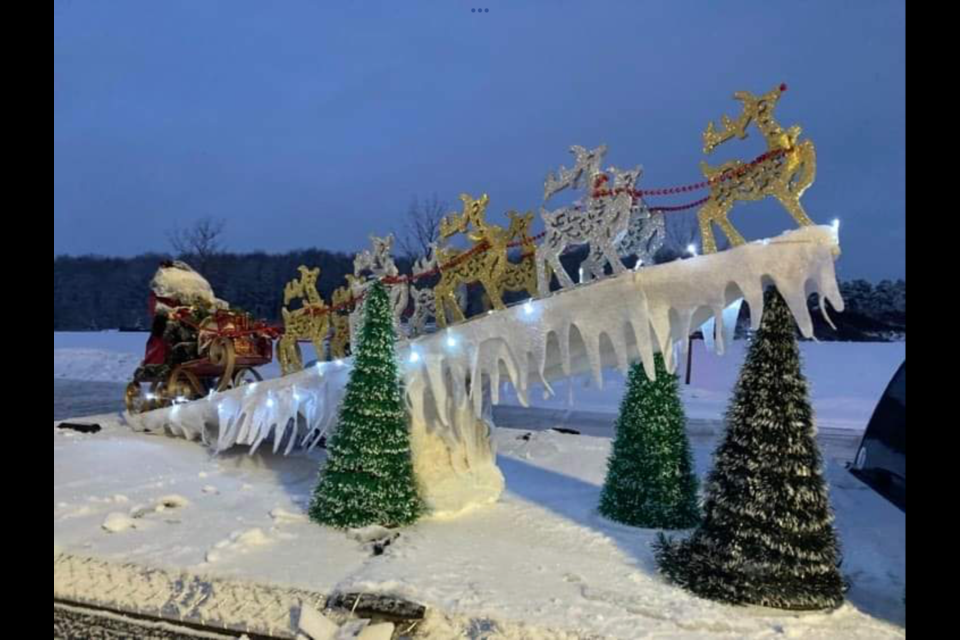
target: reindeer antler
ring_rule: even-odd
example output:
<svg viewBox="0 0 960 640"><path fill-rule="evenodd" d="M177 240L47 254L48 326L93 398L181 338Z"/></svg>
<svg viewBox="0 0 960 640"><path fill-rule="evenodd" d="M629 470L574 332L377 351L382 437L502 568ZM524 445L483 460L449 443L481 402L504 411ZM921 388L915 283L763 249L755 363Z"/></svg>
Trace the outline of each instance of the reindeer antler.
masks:
<svg viewBox="0 0 960 640"><path fill-rule="evenodd" d="M776 105L789 87L785 84L781 84L769 93L759 97L748 91L737 92L733 98L743 103L743 110L739 118L735 121L728 116L723 116L722 121L723 128L719 132L714 122L710 123L704 135L704 152L709 155L719 146L735 137L743 140L748 137L748 128L753 121L760 116L761 105L768 102Z"/></svg>
<svg viewBox="0 0 960 640"><path fill-rule="evenodd" d="M569 152L574 155L576 160L575 166L571 169L561 166L557 174L550 173L545 182L545 188L544 203L556 194L568 188L579 188L584 177L591 178L601 173L601 167L608 150L607 145L602 145L596 149L590 150L578 145L574 145Z"/></svg>

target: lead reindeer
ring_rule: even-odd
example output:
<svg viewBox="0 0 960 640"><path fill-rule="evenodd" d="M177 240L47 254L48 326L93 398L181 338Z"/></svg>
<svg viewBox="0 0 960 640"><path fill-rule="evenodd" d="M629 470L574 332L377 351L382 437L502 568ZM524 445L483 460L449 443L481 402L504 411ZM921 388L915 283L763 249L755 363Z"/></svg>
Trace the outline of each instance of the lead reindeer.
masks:
<svg viewBox="0 0 960 640"><path fill-rule="evenodd" d="M590 267L591 275L602 273L608 263L616 276L626 271L617 248L629 231L635 202L632 185L630 191L612 192L609 196L595 197L587 196L580 204L550 212L543 208L541 213L547 228L544 243L538 248L536 258L539 291L542 297L551 293L551 268L556 274L563 288L573 288L575 284L561 263L561 256L569 246L591 245L591 254L597 257ZM570 151L576 156L576 165L571 169L561 168L558 175L549 175L545 184L544 202L554 195L568 188L579 189L585 187L590 193L601 188L608 178L601 169L607 150L606 145L592 151L575 145ZM639 168L634 171L638 178L641 172Z"/></svg>
<svg viewBox="0 0 960 640"><path fill-rule="evenodd" d="M307 340L313 343L319 359L324 359L325 351L325 342L330 329L330 316L326 305L316 289L321 273L319 267L312 270L302 265L299 269L300 278L287 284L284 293L284 307L282 311L285 329L284 334L278 345L278 355L283 375L289 375L302 370L304 366L302 352L299 345L300 341ZM302 301L302 307L290 311L289 306L296 300Z"/></svg>
<svg viewBox="0 0 960 640"><path fill-rule="evenodd" d="M709 155L719 146L735 138L742 140L748 138L748 129L752 124L761 132L767 144L768 153L761 161L750 164L735 160L714 168L706 162L701 163L702 171L711 183L711 198L699 213L704 252L709 254L718 251L713 225L718 224L733 246L744 245L746 241L729 220L729 215L737 202L757 201L772 197L779 201L801 227L815 225L801 204L802 195L815 183L817 167L817 154L812 140L799 141L802 131L798 126L785 130L774 118L775 109L787 88L785 84L764 95L757 96L749 92L738 92L734 97L743 104L743 111L736 121L724 115L721 131L712 122L704 134L704 153Z"/></svg>

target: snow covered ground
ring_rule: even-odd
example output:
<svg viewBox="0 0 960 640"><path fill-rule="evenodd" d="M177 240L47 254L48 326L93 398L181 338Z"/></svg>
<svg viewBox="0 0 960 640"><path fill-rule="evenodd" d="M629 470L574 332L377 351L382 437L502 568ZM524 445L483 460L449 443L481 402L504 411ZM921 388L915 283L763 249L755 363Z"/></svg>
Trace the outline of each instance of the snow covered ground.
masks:
<svg viewBox="0 0 960 640"><path fill-rule="evenodd" d="M374 557L370 546L350 536L310 525L303 516L323 454L282 458L267 454L210 456L201 446L180 440L135 434L108 418L99 420L108 429L92 437L54 430L54 551L163 568L184 569L212 576L262 582L324 593L357 591L398 595L429 605L460 621L455 633L448 628L432 637L533 638L837 638L905 638L905 609L901 603L906 577L905 517L831 460L829 476L846 554L843 569L853 583L849 604L833 614L797 615L774 611L719 606L693 597L664 583L656 573L649 545L656 533L606 523L595 512L610 444L609 439L502 429L497 436L509 491L500 503L452 521L426 521L405 532L383 557ZM694 442L699 470L705 473L716 439L697 437ZM489 634L468 635L466 628L489 629Z"/></svg>
<svg viewBox="0 0 960 640"><path fill-rule="evenodd" d="M811 383L813 402L821 428L864 431L880 398L896 372L906 359L906 343L818 343L806 342L801 344L806 374ZM696 342L694 348L692 384L683 388L687 416L694 420L722 420L746 354L747 342L735 342L722 357L707 350L703 342ZM594 387L589 376L576 378L555 388L556 396L544 400L542 390L531 391L531 402L534 407L559 411L616 414L625 390L625 377L615 371L605 371L604 389ZM508 390L505 403L517 405L516 395ZM685 374L685 360L681 373Z"/></svg>
<svg viewBox="0 0 960 640"><path fill-rule="evenodd" d="M573 413L564 398L537 402L538 407L564 413L563 425L604 438L502 429L496 434L509 491L499 503L451 521L429 520L409 530L382 557L374 557L369 545L349 536L310 525L303 516L323 453L282 458L264 452L252 457L240 450L214 458L200 444L130 432L116 414L96 418L106 431L89 437L54 429L54 557L60 552L328 593L355 591L399 595L428 605L450 617L425 636L439 640L455 638L555 639L718 638L905 638L906 517L843 470L855 438L828 443L829 477L845 552L844 572L853 583L848 605L836 613L801 615L757 609L730 608L699 600L662 582L655 570L650 545L656 534L604 522L595 512L611 441L603 428L591 429L582 412L596 412L600 426L618 409L623 381L613 373L605 390L576 388ZM822 427L862 430L890 377L905 357L905 345L804 344L807 366ZM139 359L146 337L136 334L55 334L55 418L119 407L118 393ZM719 420L743 355L742 344L724 358L696 352L694 382L685 399L693 422ZM505 407L506 424L534 429L551 426L552 415ZM717 438L704 435L693 438L699 471L705 474Z"/></svg>

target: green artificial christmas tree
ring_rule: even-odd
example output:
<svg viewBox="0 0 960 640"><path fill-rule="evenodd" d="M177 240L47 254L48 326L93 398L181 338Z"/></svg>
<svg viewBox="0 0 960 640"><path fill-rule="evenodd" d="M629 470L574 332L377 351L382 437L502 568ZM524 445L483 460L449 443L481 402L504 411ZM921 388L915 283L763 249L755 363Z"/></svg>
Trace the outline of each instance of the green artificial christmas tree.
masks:
<svg viewBox="0 0 960 640"><path fill-rule="evenodd" d="M691 449L686 429L686 417L680 396L678 378L668 372L662 354L656 358L657 380L650 380L641 364L636 365L630 373L627 394L623 401L616 427L616 436L600 506L600 513L613 521L641 528L686 529L695 527L700 521L698 498L698 483L693 466Z"/></svg>
<svg viewBox="0 0 960 640"><path fill-rule="evenodd" d="M365 319L353 368L340 411L339 426L329 445L329 457L313 499L309 516L318 524L343 529L359 528L376 525L392 528L409 525L417 521L424 510L414 474L411 452L409 420L395 352L396 334L388 293L379 282L371 290L366 301Z"/></svg>
<svg viewBox="0 0 960 640"><path fill-rule="evenodd" d="M704 598L736 605L755 605L794 610L833 609L843 604L845 585L839 570L839 545L817 440L807 381L803 377L794 321L785 302L777 291L767 292L762 325L751 346L727 415L727 434L715 456L715 465L707 484L704 522L688 540L677 543L662 536L656 550L662 572L675 583Z"/></svg>

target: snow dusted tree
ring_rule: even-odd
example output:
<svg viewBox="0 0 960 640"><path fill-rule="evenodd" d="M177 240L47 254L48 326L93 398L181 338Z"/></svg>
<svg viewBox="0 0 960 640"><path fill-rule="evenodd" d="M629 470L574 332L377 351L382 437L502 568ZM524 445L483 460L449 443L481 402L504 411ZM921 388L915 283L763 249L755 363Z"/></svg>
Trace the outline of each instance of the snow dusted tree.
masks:
<svg viewBox="0 0 960 640"><path fill-rule="evenodd" d="M691 449L686 429L686 417L680 396L678 378L667 371L662 354L656 358L657 380L650 380L642 364L637 365L631 370L627 393L623 401L616 428L616 436L600 507L601 515L620 523L643 528L672 529L689 529L699 524L698 483L693 466Z"/></svg>
<svg viewBox="0 0 960 640"><path fill-rule="evenodd" d="M843 604L845 586L839 570L839 545L818 446L807 381L803 377L793 318L783 298L775 291L769 291L762 326L750 348L727 415L727 434L715 456L715 467L708 480L704 522L689 540L677 543L662 537L656 549L661 570L669 579L700 596L729 604L766 606L794 610L832 609Z"/></svg>
<svg viewBox="0 0 960 640"><path fill-rule="evenodd" d="M340 412L339 426L330 443L328 462L322 472L309 514L316 523L342 529L360 528L375 525L391 528L414 524L425 510L414 475L410 442L409 419L395 352L396 334L389 296L383 285L378 283L371 290L366 302L366 316L354 365Z"/></svg>

